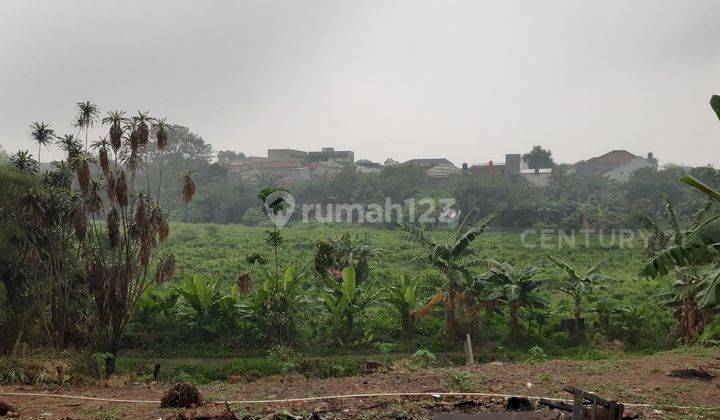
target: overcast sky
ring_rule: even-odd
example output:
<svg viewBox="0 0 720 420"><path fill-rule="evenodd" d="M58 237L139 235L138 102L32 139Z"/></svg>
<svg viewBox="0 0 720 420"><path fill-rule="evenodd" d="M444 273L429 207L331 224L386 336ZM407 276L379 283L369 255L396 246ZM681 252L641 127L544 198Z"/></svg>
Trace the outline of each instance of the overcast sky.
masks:
<svg viewBox="0 0 720 420"><path fill-rule="evenodd" d="M504 153L524 153L536 143L551 148L557 161L570 163L620 148L643 156L651 150L662 162L720 165L720 124L708 105L711 94L720 92L720 1L494 1L351 0L111 1L3 0L0 13L0 144L10 153L20 148L35 150L28 133L32 120L47 120L61 133L71 131L76 102L89 99L106 109L147 110L198 133L217 150L228 149L264 156L268 147L314 149L324 146L354 150L356 158L404 160L415 157L446 157L458 164L504 160Z"/></svg>

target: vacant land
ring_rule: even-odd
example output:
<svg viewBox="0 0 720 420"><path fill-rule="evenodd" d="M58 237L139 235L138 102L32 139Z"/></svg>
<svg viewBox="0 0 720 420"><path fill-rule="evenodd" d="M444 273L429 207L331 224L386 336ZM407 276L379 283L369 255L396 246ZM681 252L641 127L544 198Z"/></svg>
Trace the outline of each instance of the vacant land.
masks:
<svg viewBox="0 0 720 420"><path fill-rule="evenodd" d="M87 386L68 386L45 388L29 386L2 386L0 392L64 394L113 399L141 400L150 402L128 403L57 398L2 395L2 399L15 407L23 418L171 418L179 413L190 415L220 414L224 409L224 401L253 401L361 394L406 393L439 393L450 392L522 395L532 397L568 398L562 390L563 385L571 384L627 404L627 412L650 418L720 418L720 382L718 378L704 379L691 377L681 378L669 376L670 371L699 367L720 375L720 349L680 349L650 356L620 357L611 360L589 361L554 360L535 364L487 363L469 367L418 369L410 369L401 361L391 364L388 370L364 375L339 378L311 379L301 375L278 375L261 378L242 376L238 382L218 381L199 387L208 404L198 409L180 410L160 409L158 402L169 383L133 382L129 376ZM486 412L504 409L505 398L467 394L454 396L369 396L289 402L253 403L234 402L229 405L237 415L257 418L283 409L296 414L316 413L325 418L397 418L401 417L426 418L437 412Z"/></svg>

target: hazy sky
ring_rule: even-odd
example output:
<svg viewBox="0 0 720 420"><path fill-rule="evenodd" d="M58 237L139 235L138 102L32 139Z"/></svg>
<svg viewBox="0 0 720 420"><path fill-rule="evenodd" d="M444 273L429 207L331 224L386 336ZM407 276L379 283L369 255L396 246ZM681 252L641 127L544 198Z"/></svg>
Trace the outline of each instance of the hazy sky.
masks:
<svg viewBox="0 0 720 420"><path fill-rule="evenodd" d="M643 155L652 150L662 162L720 165L720 123L709 108L709 97L720 90L720 1L475 1L369 0L147 1L2 1L0 13L0 143L9 153L23 148L37 151L28 134L32 120L47 120L60 132L70 132L77 102L90 99L105 109L144 110L190 128L219 150L227 148L261 156L269 146L314 149L326 146L354 150L356 158L405 160L414 157L446 157L456 163L502 161L505 153L526 152L536 143L551 148L557 161L572 162L620 148Z"/></svg>

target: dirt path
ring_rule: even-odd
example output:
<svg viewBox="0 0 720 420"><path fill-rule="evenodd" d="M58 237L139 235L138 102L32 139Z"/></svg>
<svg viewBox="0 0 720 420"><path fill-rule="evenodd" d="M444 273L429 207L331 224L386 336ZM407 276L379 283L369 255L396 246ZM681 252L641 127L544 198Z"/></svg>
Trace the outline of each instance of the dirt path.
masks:
<svg viewBox="0 0 720 420"><path fill-rule="evenodd" d="M321 396L378 393L402 393L472 392L567 398L562 385L570 384L627 404L651 404L652 408L629 406L626 411L648 418L720 418L720 379L677 378L666 375L672 370L701 367L720 377L720 351L707 357L682 355L675 352L652 356L614 360L581 362L556 360L540 364L511 364L493 363L455 369L432 369L417 371L400 370L346 378L308 379L298 375L275 376L241 383L218 383L199 387L206 401L267 400ZM238 416L247 415L251 418L286 409L295 414L317 412L324 418L430 418L433 413L447 411L486 412L504 409L505 399L497 397L478 397L388 396L265 404L232 404L232 409ZM38 397L0 395L0 399L14 406L23 418L57 419L170 418L182 412L186 414L220 414L225 404L208 404L196 410L179 410L160 409L158 403L129 403ZM122 383L115 382L98 386L45 389L27 386L2 386L0 392L51 393L118 399L159 401L168 384ZM688 408L672 408L672 406L704 406L712 409ZM473 400L456 406L457 401Z"/></svg>

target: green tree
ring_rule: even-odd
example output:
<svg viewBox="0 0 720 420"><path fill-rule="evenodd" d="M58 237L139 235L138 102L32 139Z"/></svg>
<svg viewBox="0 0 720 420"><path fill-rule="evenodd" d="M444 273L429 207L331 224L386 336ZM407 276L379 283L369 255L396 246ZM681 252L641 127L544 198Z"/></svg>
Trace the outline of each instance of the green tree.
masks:
<svg viewBox="0 0 720 420"><path fill-rule="evenodd" d="M551 168L555 165L552 157L552 153L549 149L545 149L540 145L535 145L529 153L526 153L521 156L523 160L528 163L528 168L532 169Z"/></svg>

